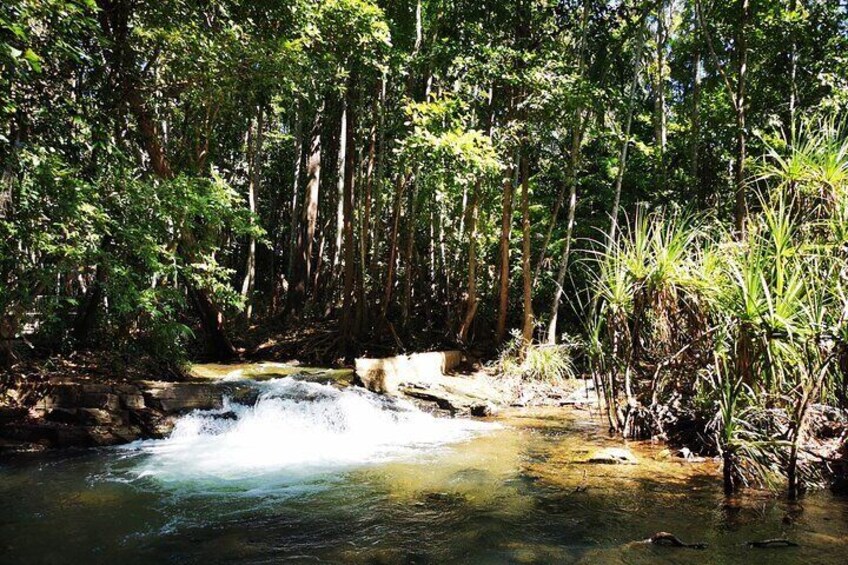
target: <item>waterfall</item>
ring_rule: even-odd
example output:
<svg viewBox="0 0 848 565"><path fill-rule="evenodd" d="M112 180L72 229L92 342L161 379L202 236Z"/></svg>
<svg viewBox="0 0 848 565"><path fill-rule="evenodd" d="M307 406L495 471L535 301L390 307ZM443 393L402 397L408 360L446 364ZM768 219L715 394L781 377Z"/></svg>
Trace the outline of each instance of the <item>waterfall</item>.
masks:
<svg viewBox="0 0 848 565"><path fill-rule="evenodd" d="M273 474L295 477L395 460L421 457L495 428L496 424L464 419L453 419L436 417L420 410L407 401L377 395L356 387L342 388L287 377L254 384L260 392L252 406L227 400L222 410L196 411L180 418L170 436L166 439L135 442L124 448L139 456L134 472L141 477L150 476L165 480L220 479L242 479Z"/></svg>

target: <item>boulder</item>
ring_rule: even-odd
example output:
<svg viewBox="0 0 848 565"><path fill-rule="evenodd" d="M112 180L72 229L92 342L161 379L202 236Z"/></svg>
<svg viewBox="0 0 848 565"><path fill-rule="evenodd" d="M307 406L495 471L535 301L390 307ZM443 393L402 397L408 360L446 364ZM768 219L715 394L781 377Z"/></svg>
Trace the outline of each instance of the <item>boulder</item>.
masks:
<svg viewBox="0 0 848 565"><path fill-rule="evenodd" d="M459 350L421 353L384 358L360 358L355 361L355 371L358 382L373 392L392 394L396 394L400 391L400 387L405 384L410 384L424 387L437 384L445 374L449 372L462 362L463 356Z"/></svg>

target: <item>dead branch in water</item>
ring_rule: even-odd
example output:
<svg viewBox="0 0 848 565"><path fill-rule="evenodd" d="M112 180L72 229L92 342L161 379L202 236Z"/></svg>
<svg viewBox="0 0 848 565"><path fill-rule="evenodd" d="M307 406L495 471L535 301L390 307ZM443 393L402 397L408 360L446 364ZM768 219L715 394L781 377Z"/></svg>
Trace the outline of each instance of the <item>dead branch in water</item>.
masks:
<svg viewBox="0 0 848 565"><path fill-rule="evenodd" d="M703 542L687 543L680 540L679 538L672 534L667 532L657 532L644 542L655 545L703 550L707 548L707 544Z"/></svg>
<svg viewBox="0 0 848 565"><path fill-rule="evenodd" d="M747 546L753 548L763 548L786 547L797 547L800 545L788 539L778 538L770 539L759 541L750 541L746 543Z"/></svg>

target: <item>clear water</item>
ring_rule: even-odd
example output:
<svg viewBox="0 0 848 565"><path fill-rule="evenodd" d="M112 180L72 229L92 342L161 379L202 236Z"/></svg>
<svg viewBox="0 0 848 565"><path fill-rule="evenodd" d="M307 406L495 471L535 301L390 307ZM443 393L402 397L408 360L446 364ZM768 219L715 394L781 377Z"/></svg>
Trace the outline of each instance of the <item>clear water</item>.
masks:
<svg viewBox="0 0 848 565"><path fill-rule="evenodd" d="M394 402L360 391L286 378L262 382L260 399L251 406L231 404L222 410L185 416L167 440L138 442L121 448L24 456L0 462L0 563L275 563L279 562L402 563L799 563L848 563L848 501L820 492L795 505L765 493L751 492L729 503L723 498L715 462L689 463L667 456L659 445L629 444L641 463L632 467L582 464L595 449L621 444L607 437L592 413L558 410L513 411L491 422L437 419L402 402ZM669 531L686 541L704 541L710 546L705 551L657 547L638 542L658 531ZM784 536L801 544L798 548L748 549L744 542Z"/></svg>

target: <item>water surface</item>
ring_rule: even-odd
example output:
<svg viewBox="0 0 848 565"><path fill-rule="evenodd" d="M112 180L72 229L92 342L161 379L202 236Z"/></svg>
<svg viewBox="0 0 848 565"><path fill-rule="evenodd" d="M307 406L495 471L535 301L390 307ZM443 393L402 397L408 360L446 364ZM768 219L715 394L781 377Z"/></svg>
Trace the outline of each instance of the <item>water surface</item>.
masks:
<svg viewBox="0 0 848 565"><path fill-rule="evenodd" d="M22 456L0 463L0 563L274 563L278 562L411 563L771 563L845 563L848 538L848 502L820 492L795 505L765 493L751 492L728 504L723 497L715 462L691 463L669 456L662 446L638 443L628 445L641 461L637 466L588 465L581 462L598 448L623 445L605 435L601 424L590 412L561 409L511 411L490 422L438 419L402 402L394 402L360 391L289 377L256 382L261 396L251 405L228 404L223 410L186 415L167 440L144 441L119 448ZM686 541L708 542L707 551L655 547L639 542L657 531L670 531ZM747 549L745 541L787 536L801 545L797 548Z"/></svg>

